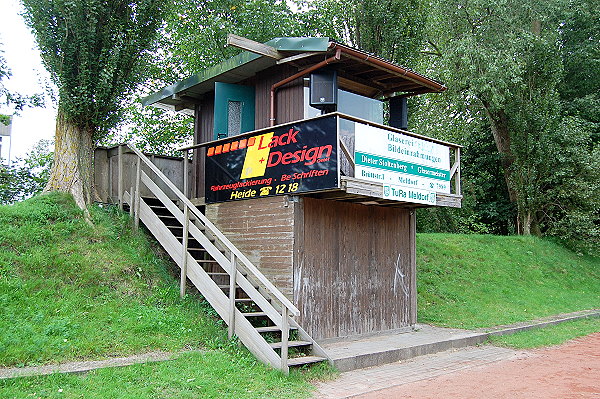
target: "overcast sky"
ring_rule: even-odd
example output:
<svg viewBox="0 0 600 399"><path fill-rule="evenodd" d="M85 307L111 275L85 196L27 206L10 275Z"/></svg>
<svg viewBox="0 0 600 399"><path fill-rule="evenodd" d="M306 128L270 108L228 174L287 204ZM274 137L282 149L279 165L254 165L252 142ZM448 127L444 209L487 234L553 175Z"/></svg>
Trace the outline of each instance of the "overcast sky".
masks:
<svg viewBox="0 0 600 399"><path fill-rule="evenodd" d="M45 93L46 82L49 82L49 76L43 66L32 35L20 16L21 6L18 0L0 0L0 49L4 51L4 56L12 73L12 78L3 82L10 91L26 95L38 93ZM31 108L23 111L13 119L11 158L22 157L41 139L54 139L56 109L48 99L46 108Z"/></svg>

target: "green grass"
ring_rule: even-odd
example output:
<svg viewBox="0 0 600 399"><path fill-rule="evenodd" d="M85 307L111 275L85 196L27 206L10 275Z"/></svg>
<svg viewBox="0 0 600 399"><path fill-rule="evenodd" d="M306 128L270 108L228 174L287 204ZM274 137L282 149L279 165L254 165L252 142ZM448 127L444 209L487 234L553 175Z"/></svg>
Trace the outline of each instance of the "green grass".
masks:
<svg viewBox="0 0 600 399"><path fill-rule="evenodd" d="M125 215L114 209L91 208L94 227L86 223L70 197L55 194L37 197L11 206L0 207L0 366L28 365L138 353L151 350L177 351L184 349L217 348L227 343L222 326L209 313L207 304L195 298L179 299L177 282L167 272L169 263L156 256L144 234L132 231Z"/></svg>
<svg viewBox="0 0 600 399"><path fill-rule="evenodd" d="M0 206L0 366L25 366L119 356L156 350L171 351L198 350L180 354L172 361L98 370L82 375L56 375L0 380L0 397L123 398L264 398L295 398L308 396L312 388L308 380L329 378L334 373L326 364L308 370L295 371L288 377L261 364L235 340L228 340L225 326L216 313L199 295L190 294L183 301L179 297L179 282L171 262L163 258L144 233L133 231L128 216L114 207L94 207L90 209L93 226L88 225L69 195L53 194L38 197L10 206Z"/></svg>
<svg viewBox="0 0 600 399"><path fill-rule="evenodd" d="M21 378L9 380L0 380L0 397L5 398L24 398L28 397L55 398L84 398L88 399L103 398L143 399L148 398L234 398L238 399L255 398L301 398L310 396L310 386L305 382L306 377L296 372L287 377L276 371L260 365L250 356L241 356L215 351L182 355L176 360L117 368L102 369L81 375L54 374L49 376Z"/></svg>
<svg viewBox="0 0 600 399"><path fill-rule="evenodd" d="M587 309L600 308L600 258L580 256L552 242L534 237L506 237L483 235L421 234L417 235L417 254L418 317L420 322L451 327L472 329L529 320L556 314Z"/></svg>
<svg viewBox="0 0 600 399"><path fill-rule="evenodd" d="M250 353L235 342L227 340L224 325L206 302L194 294L179 300L178 278L170 273L171 262L156 255L157 251L143 233L132 231L127 216L113 208L91 207L93 226L88 225L69 196L52 194L0 208L0 366L21 366L118 356L154 350L175 351L198 348L204 351L180 355L178 359L167 362L100 370L83 375L57 375L0 381L1 397L38 397L101 398L110 397L153 398L222 397L229 398L306 397L311 388L306 380L328 378L333 374L326 365L287 377L258 363ZM421 234L418 238L419 321L442 325L467 328L484 327L526 320L558 313L600 307L599 259L578 256L550 242L536 238ZM597 320L569 334L592 332L599 329Z"/></svg>
<svg viewBox="0 0 600 399"><path fill-rule="evenodd" d="M530 330L509 335L491 337L490 340L492 344L520 349L538 348L540 347L558 345L575 338L598 332L600 332L600 318L590 318L567 322L547 327Z"/></svg>

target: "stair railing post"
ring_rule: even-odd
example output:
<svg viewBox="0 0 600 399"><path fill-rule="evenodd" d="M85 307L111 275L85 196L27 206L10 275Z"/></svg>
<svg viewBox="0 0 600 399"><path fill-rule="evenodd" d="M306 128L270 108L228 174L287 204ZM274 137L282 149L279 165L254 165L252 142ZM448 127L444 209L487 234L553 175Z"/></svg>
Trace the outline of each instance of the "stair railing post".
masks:
<svg viewBox="0 0 600 399"><path fill-rule="evenodd" d="M183 235L182 239L183 249L183 260L181 269L180 290L180 295L182 299L184 298L186 289L187 270L188 256L189 217L189 210L188 206L184 205L184 212Z"/></svg>
<svg viewBox="0 0 600 399"><path fill-rule="evenodd" d="M188 198L190 197L189 192L189 181L188 177L189 159L189 152L190 151L186 150L185 149L184 154L183 163L184 161L183 170L183 192L184 196Z"/></svg>
<svg viewBox="0 0 600 399"><path fill-rule="evenodd" d="M282 306L282 315L281 338L281 371L287 375L289 373L288 360L288 348L289 334L288 313L288 309L286 306Z"/></svg>
<svg viewBox="0 0 600 399"><path fill-rule="evenodd" d="M140 191L141 169L141 158L137 157L136 173L135 190L135 198L133 202L134 208L134 226L136 230L139 228L140 210L140 199L141 195Z"/></svg>
<svg viewBox="0 0 600 399"><path fill-rule="evenodd" d="M228 336L230 340L235 333L235 314L236 306L235 308L236 285L236 278L237 272L236 261L236 257L232 250L230 261L231 268L230 269L230 276L229 299L229 317Z"/></svg>
<svg viewBox="0 0 600 399"><path fill-rule="evenodd" d="M130 218L133 218L134 212L134 194L135 196L134 189L134 185L130 186L129 199L130 204L129 202L130 207L129 208L129 212Z"/></svg>
<svg viewBox="0 0 600 399"><path fill-rule="evenodd" d="M119 145L118 148L118 199L119 207L122 212L123 209L123 152L122 145Z"/></svg>

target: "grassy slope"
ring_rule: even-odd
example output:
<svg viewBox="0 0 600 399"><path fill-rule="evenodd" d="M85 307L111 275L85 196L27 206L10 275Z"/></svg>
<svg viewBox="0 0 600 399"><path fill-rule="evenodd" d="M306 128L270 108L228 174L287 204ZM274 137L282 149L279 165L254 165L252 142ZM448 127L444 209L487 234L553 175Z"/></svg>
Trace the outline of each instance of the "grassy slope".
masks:
<svg viewBox="0 0 600 399"><path fill-rule="evenodd" d="M92 208L95 227L86 225L70 198L59 195L38 197L10 207L0 207L0 366L25 365L128 354L158 349L208 348L208 352L183 355L171 362L97 371L86 375L35 377L0 382L0 391L13 398L35 393L44 397L227 397L294 397L307 395L306 377L295 375L288 378L257 363L248 352L227 341L223 325L214 318L207 304L193 297L179 301L176 279L168 274L168 264L155 255L147 239L128 228L127 217L112 209ZM478 327L524 320L561 312L599 307L598 259L580 257L551 243L533 238L420 234L418 238L419 321L458 327Z"/></svg>
<svg viewBox="0 0 600 399"><path fill-rule="evenodd" d="M528 320L559 313L596 308L600 308L600 258L580 256L551 242L533 237L507 237L476 235L419 234L417 239L418 257L417 261L418 307L419 321L444 326L470 328L490 326Z"/></svg>
<svg viewBox="0 0 600 399"><path fill-rule="evenodd" d="M157 257L145 235L132 231L125 215L113 208L91 208L94 227L88 225L70 197L54 194L39 197L11 206L0 207L0 366L29 365L84 359L93 359L156 350L206 349L205 352L184 354L170 362L101 370L84 375L57 375L0 381L0 397L24 397L34 393L41 397L82 397L95 398L118 397L144 398L163 397L220 397L257 398L305 397L311 389L306 379L328 373L320 369L304 376L296 372L289 378L258 363L244 348L227 339L224 327L208 304L196 296L179 300L178 281L168 273L169 263Z"/></svg>
<svg viewBox="0 0 600 399"><path fill-rule="evenodd" d="M91 227L83 220L80 212L69 197L57 195L39 197L11 206L0 207L0 365L5 366L54 362L75 359L127 354L155 349L176 350L187 348L217 347L226 341L221 328L204 310L206 305L191 298L182 302L178 299L177 286L167 274L167 263L155 256L144 234L133 233L120 212L95 208L91 210L95 226Z"/></svg>

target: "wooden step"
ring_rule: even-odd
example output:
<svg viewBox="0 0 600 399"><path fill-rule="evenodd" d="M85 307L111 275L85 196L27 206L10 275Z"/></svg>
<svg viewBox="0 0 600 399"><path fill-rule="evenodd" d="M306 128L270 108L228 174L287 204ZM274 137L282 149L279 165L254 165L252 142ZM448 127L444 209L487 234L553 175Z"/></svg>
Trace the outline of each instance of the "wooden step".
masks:
<svg viewBox="0 0 600 399"><path fill-rule="evenodd" d="M302 365L315 363L328 360L326 358L317 356L306 356L302 357L290 358L288 360L288 366L292 367L297 366L302 366Z"/></svg>
<svg viewBox="0 0 600 399"><path fill-rule="evenodd" d="M308 341L289 341L288 343L288 347L295 347L308 346L312 345L312 342ZM275 342L268 344L274 349L281 349L282 343L283 342Z"/></svg>
<svg viewBox="0 0 600 399"><path fill-rule="evenodd" d="M247 313L241 313L246 317L264 317L268 315L264 312L249 312Z"/></svg>
<svg viewBox="0 0 600 399"><path fill-rule="evenodd" d="M213 276L229 276L229 274L225 272L207 272L208 275L212 277Z"/></svg>
<svg viewBox="0 0 600 399"><path fill-rule="evenodd" d="M250 298L237 298L236 297L235 302L246 303L252 303L255 301Z"/></svg>
<svg viewBox="0 0 600 399"><path fill-rule="evenodd" d="M196 259L197 262L201 264L216 263L218 263L218 261L214 260L207 260L199 259L201 260Z"/></svg>
<svg viewBox="0 0 600 399"><path fill-rule="evenodd" d="M282 330L277 326L268 326L264 327L255 327L255 328L259 333L268 332L279 332ZM295 330L298 328L294 327L290 327L290 330Z"/></svg>
<svg viewBox="0 0 600 399"><path fill-rule="evenodd" d="M207 252L206 249L199 247L188 247L188 251L198 251Z"/></svg>

